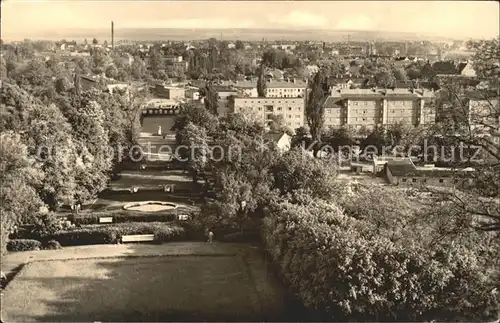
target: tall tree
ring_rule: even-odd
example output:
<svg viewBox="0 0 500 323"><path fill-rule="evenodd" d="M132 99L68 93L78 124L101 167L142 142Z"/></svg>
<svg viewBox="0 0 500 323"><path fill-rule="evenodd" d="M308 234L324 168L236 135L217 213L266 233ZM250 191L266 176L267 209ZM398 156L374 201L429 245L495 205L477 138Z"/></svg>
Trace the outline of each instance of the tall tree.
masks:
<svg viewBox="0 0 500 323"><path fill-rule="evenodd" d="M78 152L80 156L77 162L79 166L76 176L77 182L79 186L79 190L76 195L76 200L81 203L93 198L106 187L112 166L113 155L110 151L108 132L105 128L105 115L102 108L92 96L91 92L86 92L83 96L77 114L72 116L70 120L73 136Z"/></svg>
<svg viewBox="0 0 500 323"><path fill-rule="evenodd" d="M395 78L392 72L389 68L388 68L383 67L378 69L376 73L374 75L374 81L376 86L384 88L390 88L395 86L396 79Z"/></svg>
<svg viewBox="0 0 500 323"><path fill-rule="evenodd" d="M11 130L22 134L23 142L29 147L28 153L39 162L39 169L45 173L37 188L40 197L52 209L56 209L59 204L64 203L68 204L72 202L74 197L76 188L75 177L76 162L77 156L70 125L59 109L54 104L44 105L16 86L9 84L4 84L2 108L5 113L5 119L10 120L2 130Z"/></svg>
<svg viewBox="0 0 500 323"><path fill-rule="evenodd" d="M78 190L76 179L77 161L77 153L76 146L71 135L71 127L67 120L56 106L52 104L48 106L35 105L30 108L29 119L29 127L25 133L26 139L30 149L30 153L38 159L41 163L41 168L45 174L39 192L40 196L51 210L55 210L61 205L71 205Z"/></svg>
<svg viewBox="0 0 500 323"><path fill-rule="evenodd" d="M218 118L209 111L198 106L191 104L187 104L182 106L180 113L175 117L174 124L171 129L173 131L176 133L176 139L177 143L181 143L185 140L183 131L189 123L191 123L201 128L206 129L206 131L209 136L213 136L217 131L218 124L219 122Z"/></svg>
<svg viewBox="0 0 500 323"><path fill-rule="evenodd" d="M217 116L218 114L218 94L216 90L214 88L212 82L207 82L203 92L204 96L204 102L205 108L213 114Z"/></svg>
<svg viewBox="0 0 500 323"><path fill-rule="evenodd" d="M0 211L1 215L0 220L1 224L0 233L1 237L0 244L2 256L6 250L6 243L11 230L16 226L27 223L33 223L33 218L37 216L40 208L43 204L38 195L36 189L43 177L43 173L38 166L34 158L29 157L28 148L23 142L19 134L10 131L0 133L0 180L2 184L2 188L0 191Z"/></svg>
<svg viewBox="0 0 500 323"><path fill-rule="evenodd" d="M187 159L188 167L191 172L194 184L196 183L200 174L203 174L208 163L209 155L209 138L207 134L207 130L201 126L199 126L189 122L181 132L182 144L184 147L188 147L188 151L182 152Z"/></svg>
<svg viewBox="0 0 500 323"><path fill-rule="evenodd" d="M266 96L266 92L267 86L265 75L265 64L261 63L258 71L257 90L258 96L260 97L264 97Z"/></svg>
<svg viewBox="0 0 500 323"><path fill-rule="evenodd" d="M328 96L327 86L323 71L320 70L314 77L309 89L307 89L307 103L305 111L306 115L306 119L308 124L314 145L314 152L316 156L321 140L321 136L323 131L324 125L325 102Z"/></svg>
<svg viewBox="0 0 500 323"><path fill-rule="evenodd" d="M293 194L297 191L307 192L314 198L331 198L333 191L335 187L334 182L337 175L337 169L328 161L311 157L308 155L304 155L304 151L300 148L296 148L279 157L276 163L271 167L271 171L274 181L274 186L284 195L289 194Z"/></svg>
<svg viewBox="0 0 500 323"><path fill-rule="evenodd" d="M406 69L400 68L396 69L394 69L394 76L397 81L407 82L408 80L408 76L405 70Z"/></svg>

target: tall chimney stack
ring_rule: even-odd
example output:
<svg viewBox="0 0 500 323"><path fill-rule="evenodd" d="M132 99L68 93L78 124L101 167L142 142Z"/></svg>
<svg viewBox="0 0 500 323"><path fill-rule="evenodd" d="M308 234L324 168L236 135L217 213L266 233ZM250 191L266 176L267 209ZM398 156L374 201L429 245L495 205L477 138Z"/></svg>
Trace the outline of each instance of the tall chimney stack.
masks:
<svg viewBox="0 0 500 323"><path fill-rule="evenodd" d="M111 21L111 41L112 49L114 49L114 23L115 22Z"/></svg>

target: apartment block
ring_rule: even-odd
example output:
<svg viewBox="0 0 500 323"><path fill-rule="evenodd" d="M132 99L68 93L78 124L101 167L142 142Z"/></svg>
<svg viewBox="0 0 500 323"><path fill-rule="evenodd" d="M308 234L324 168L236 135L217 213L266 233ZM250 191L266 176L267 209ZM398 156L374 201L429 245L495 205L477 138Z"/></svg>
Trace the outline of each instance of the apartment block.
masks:
<svg viewBox="0 0 500 323"><path fill-rule="evenodd" d="M250 112L259 120L265 123L271 122L272 116L282 116L284 121L285 125L293 129L304 126L305 120L305 102L304 98L261 98L239 97L234 98L234 106L233 110L235 113L244 112Z"/></svg>
<svg viewBox="0 0 500 323"><path fill-rule="evenodd" d="M329 126L336 127L344 125L348 125L357 128L365 127L369 129L379 125L387 125L399 123L407 123L415 126L434 123L435 115L433 104L434 93L422 90L400 89L342 89L337 91L332 91L331 96L325 101L325 126Z"/></svg>
<svg viewBox="0 0 500 323"><path fill-rule="evenodd" d="M295 79L280 81L268 80L266 88L266 97L271 98L271 97L288 98L297 98L301 97L302 99L305 95L307 86L307 82Z"/></svg>
<svg viewBox="0 0 500 323"><path fill-rule="evenodd" d="M267 79L265 94L267 98L295 98L304 97L308 83L298 79L287 79L283 80ZM240 92L242 95L250 97L258 97L257 86L257 79L251 81L245 80L246 81L225 82L224 85L232 88Z"/></svg>

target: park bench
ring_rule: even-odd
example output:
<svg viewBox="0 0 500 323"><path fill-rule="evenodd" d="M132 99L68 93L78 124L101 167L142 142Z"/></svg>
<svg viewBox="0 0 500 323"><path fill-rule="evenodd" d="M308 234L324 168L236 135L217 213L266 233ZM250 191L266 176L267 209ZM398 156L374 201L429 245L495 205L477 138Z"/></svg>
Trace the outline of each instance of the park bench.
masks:
<svg viewBox="0 0 500 323"><path fill-rule="evenodd" d="M99 224L109 223L113 223L113 217L99 217Z"/></svg>
<svg viewBox="0 0 500 323"><path fill-rule="evenodd" d="M124 235L122 236L121 241L122 243L129 242L147 242L156 240L154 234L143 234L141 235Z"/></svg>

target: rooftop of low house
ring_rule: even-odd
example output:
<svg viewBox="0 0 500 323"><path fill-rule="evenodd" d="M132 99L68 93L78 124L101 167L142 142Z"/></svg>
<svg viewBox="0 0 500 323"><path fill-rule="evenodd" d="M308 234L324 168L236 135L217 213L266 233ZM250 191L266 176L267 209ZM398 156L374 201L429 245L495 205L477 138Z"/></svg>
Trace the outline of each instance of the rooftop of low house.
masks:
<svg viewBox="0 0 500 323"><path fill-rule="evenodd" d="M388 160L386 166L389 170L393 176L406 176L417 171L416 167L410 159L401 159L399 160Z"/></svg>
<svg viewBox="0 0 500 323"><path fill-rule="evenodd" d="M263 137L264 141L271 141L277 143L283 136L287 136L286 133L265 133Z"/></svg>
<svg viewBox="0 0 500 323"><path fill-rule="evenodd" d="M405 159L397 160L390 160L387 162L387 166L393 176L406 177L451 177L457 175L465 175L471 172L476 171L472 168L455 169L453 168L436 167L433 165L419 166L415 166L409 157Z"/></svg>

